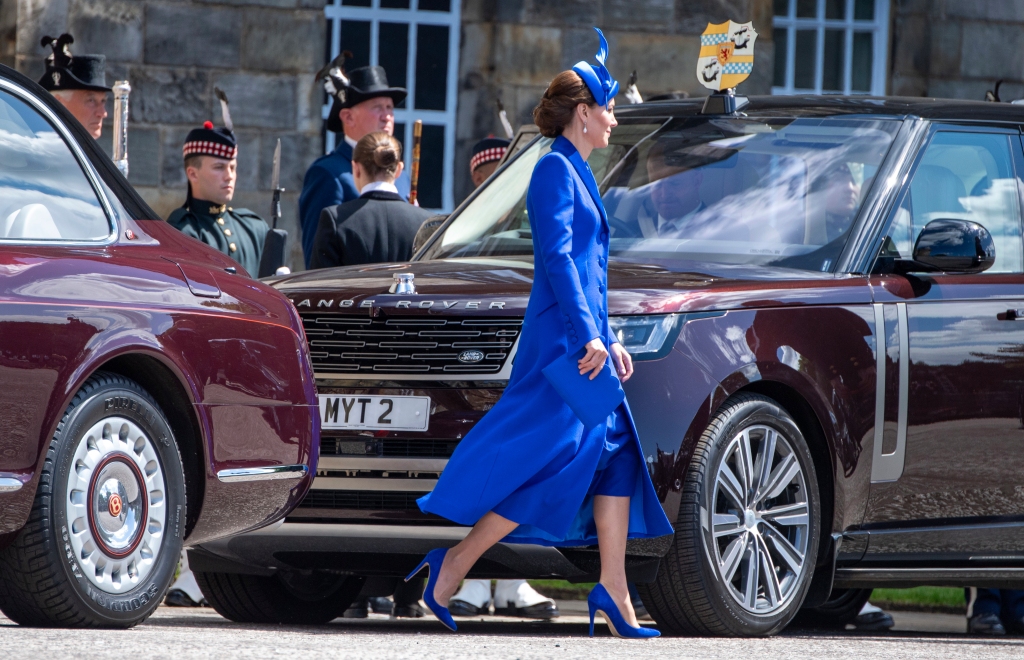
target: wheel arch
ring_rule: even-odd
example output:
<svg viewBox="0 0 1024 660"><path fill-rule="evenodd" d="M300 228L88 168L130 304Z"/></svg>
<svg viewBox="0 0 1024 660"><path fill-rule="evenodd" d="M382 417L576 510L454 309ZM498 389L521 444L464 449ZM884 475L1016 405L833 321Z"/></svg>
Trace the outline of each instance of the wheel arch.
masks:
<svg viewBox="0 0 1024 660"><path fill-rule="evenodd" d="M186 487L186 528L184 538L188 537L195 525L201 511L205 493L206 469L205 444L198 418L188 392L177 373L160 360L147 354L131 352L118 355L97 366L92 372L103 371L115 373L134 380L152 396L164 412L173 432L181 455Z"/></svg>

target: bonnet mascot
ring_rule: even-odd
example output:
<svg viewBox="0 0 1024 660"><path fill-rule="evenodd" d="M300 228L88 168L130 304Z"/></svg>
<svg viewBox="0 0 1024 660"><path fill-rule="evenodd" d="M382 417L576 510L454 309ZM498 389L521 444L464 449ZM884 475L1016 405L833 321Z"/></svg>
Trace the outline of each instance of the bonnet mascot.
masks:
<svg viewBox="0 0 1024 660"><path fill-rule="evenodd" d="M427 567L430 575L423 599L449 629L457 629L447 606L459 583L485 551L498 542L566 546L600 545L601 579L589 595L592 634L595 613L602 613L614 635L632 638L656 637L658 631L638 626L629 596L624 564L627 539L656 537L673 533L645 467L636 429L619 383L633 375L632 360L609 328L607 298L608 222L596 182L586 160L594 149L606 148L615 122L613 99L619 87L606 68L607 42L599 29L600 45L596 66L584 61L555 76L532 115L542 134L555 139L549 152L538 161L529 186L527 206L534 237L534 279L513 371L502 398L461 441L433 491L419 500L421 510L474 528L455 548L431 550L410 577Z"/></svg>

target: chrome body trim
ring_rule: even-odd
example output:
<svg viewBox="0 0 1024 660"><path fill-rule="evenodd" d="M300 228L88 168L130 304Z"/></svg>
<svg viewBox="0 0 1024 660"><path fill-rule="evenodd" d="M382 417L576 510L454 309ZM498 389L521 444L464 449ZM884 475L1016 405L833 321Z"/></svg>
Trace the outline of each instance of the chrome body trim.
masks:
<svg viewBox="0 0 1024 660"><path fill-rule="evenodd" d="M9 493L19 491L23 486L23 482L15 478L2 477L4 478L0 478L0 493Z"/></svg>
<svg viewBox="0 0 1024 660"><path fill-rule="evenodd" d="M448 459L425 458L404 458L400 457L392 458L345 456L321 456L318 463L318 470L373 470L413 472L431 472L440 473L446 466Z"/></svg>
<svg viewBox="0 0 1024 660"><path fill-rule="evenodd" d="M283 465L220 470L217 474L218 481L228 483L303 478L308 472L308 466L301 464L296 465Z"/></svg>
<svg viewBox="0 0 1024 660"><path fill-rule="evenodd" d="M274 536L289 537L293 536L361 538L376 539L428 539L460 541L470 532L471 527L400 525L337 524L285 522L247 533L243 536Z"/></svg>
<svg viewBox="0 0 1024 660"><path fill-rule="evenodd" d="M359 491L426 492L433 490L437 483L438 479L392 478L329 477L316 477L311 487L312 490L342 490Z"/></svg>
<svg viewBox="0 0 1024 660"><path fill-rule="evenodd" d="M907 307L906 303L896 303L898 348L898 406L896 447L892 453L883 454L884 409L885 405L885 356L884 305L874 304L875 312L876 333L880 337L878 345L881 349L876 356L876 367L878 371L876 378L876 402L874 444L871 472L871 483L898 481L904 472L907 436L909 399L909 328Z"/></svg>

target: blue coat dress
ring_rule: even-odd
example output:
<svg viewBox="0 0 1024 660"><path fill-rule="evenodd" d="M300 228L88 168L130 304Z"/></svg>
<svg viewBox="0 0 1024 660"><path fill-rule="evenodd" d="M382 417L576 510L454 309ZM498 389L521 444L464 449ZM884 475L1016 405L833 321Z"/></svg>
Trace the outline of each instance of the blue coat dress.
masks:
<svg viewBox="0 0 1024 660"><path fill-rule="evenodd" d="M319 222L321 211L325 208L345 203L360 198L360 193L356 187L352 173L352 164L353 149L340 133L338 146L331 153L316 159L306 172L299 200L299 210L305 266L309 269L313 251L313 245ZM394 181L401 197L407 200L410 192L411 182L407 172L403 171L401 175Z"/></svg>
<svg viewBox="0 0 1024 660"><path fill-rule="evenodd" d="M418 500L421 510L470 526L491 510L520 524L504 541L559 546L590 545L598 542L593 513L594 481L608 449L615 413L603 424L587 430L548 382L541 369L568 352L579 353L590 339L601 338L607 346L616 341L607 319L607 268L609 228L597 185L589 168L571 142L560 136L535 167L526 202L534 239L535 274L517 354L508 385L498 403L475 426L459 444L432 492ZM630 500L629 538L649 538L673 533L644 465L641 446L627 405L620 406L618 426L629 434L622 451L636 451L635 483Z"/></svg>

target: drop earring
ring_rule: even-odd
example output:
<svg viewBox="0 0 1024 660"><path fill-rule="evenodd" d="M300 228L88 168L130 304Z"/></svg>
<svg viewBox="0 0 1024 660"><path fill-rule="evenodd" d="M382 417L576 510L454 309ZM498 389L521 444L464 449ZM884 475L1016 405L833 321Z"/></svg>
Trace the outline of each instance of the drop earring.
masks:
<svg viewBox="0 0 1024 660"><path fill-rule="evenodd" d="M588 131L587 127L587 123L585 120L584 125L583 133L586 134Z"/></svg>

